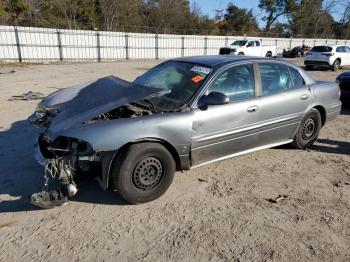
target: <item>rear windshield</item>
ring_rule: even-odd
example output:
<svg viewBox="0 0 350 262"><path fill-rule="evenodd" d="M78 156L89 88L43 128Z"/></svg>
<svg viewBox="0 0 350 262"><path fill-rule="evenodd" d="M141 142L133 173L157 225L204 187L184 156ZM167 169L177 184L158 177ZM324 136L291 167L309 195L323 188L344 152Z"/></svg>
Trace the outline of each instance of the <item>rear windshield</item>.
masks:
<svg viewBox="0 0 350 262"><path fill-rule="evenodd" d="M332 51L332 47L326 46L316 46L312 48L311 51L314 52L330 52Z"/></svg>

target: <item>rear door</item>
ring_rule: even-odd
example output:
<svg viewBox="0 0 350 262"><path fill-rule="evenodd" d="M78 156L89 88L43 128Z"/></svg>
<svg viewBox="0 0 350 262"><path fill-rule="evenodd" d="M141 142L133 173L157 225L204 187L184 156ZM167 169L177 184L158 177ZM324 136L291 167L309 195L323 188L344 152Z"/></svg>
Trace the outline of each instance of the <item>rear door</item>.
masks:
<svg viewBox="0 0 350 262"><path fill-rule="evenodd" d="M229 97L230 101L227 105L209 106L207 110L202 110L198 108L194 108L194 117L191 150L191 156L192 166L195 166L231 155L254 147L258 141L258 135L255 129L255 124L259 119L255 111L256 99L255 95L256 91L256 83L253 64L249 63L230 67L223 70L209 83L207 94L213 91L225 93Z"/></svg>
<svg viewBox="0 0 350 262"><path fill-rule="evenodd" d="M298 70L285 64L277 62L260 62L257 66L261 81L260 82L259 97L256 101L257 110L259 119L259 141L258 145L264 145L278 143L282 143L292 139L311 100L311 92L308 86L306 86L302 77Z"/></svg>

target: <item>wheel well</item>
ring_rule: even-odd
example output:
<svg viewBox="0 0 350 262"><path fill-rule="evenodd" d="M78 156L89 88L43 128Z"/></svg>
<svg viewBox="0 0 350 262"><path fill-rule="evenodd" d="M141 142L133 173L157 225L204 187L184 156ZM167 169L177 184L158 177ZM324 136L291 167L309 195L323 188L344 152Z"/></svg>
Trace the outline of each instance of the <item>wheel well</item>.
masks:
<svg viewBox="0 0 350 262"><path fill-rule="evenodd" d="M314 107L314 108L318 110L321 116L322 126L325 124L326 120L326 113L325 108L319 105Z"/></svg>
<svg viewBox="0 0 350 262"><path fill-rule="evenodd" d="M135 142L130 142L124 145L120 148L118 150L116 154L115 159L121 154L125 152L130 145L138 143L148 143L150 142L162 144L170 153L172 156L175 162L177 171L181 170L181 165L180 158L176 150L173 145L172 145L168 142L164 140L153 138L146 138L146 139L134 141Z"/></svg>

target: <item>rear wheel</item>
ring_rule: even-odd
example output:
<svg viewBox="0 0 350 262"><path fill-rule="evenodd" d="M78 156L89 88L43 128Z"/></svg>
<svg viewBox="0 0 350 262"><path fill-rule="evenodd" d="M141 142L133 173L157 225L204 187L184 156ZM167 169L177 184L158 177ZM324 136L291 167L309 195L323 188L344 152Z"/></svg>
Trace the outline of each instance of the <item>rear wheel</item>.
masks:
<svg viewBox="0 0 350 262"><path fill-rule="evenodd" d="M313 66L309 65L305 65L305 68L308 70L312 70L313 68Z"/></svg>
<svg viewBox="0 0 350 262"><path fill-rule="evenodd" d="M272 51L271 53L270 51L266 53L266 57L272 57Z"/></svg>
<svg viewBox="0 0 350 262"><path fill-rule="evenodd" d="M117 158L112 167L112 173L113 185L124 199L133 204L143 203L151 201L159 197L166 192L172 182L175 171L175 162L171 154L163 145L156 143L140 143L130 145L126 151Z"/></svg>
<svg viewBox="0 0 350 262"><path fill-rule="evenodd" d="M339 69L340 65L340 60L338 59L336 59L333 64L331 68L333 72L334 71L337 71Z"/></svg>
<svg viewBox="0 0 350 262"><path fill-rule="evenodd" d="M243 52L239 52L238 55L240 55L244 56L244 53Z"/></svg>
<svg viewBox="0 0 350 262"><path fill-rule="evenodd" d="M320 131L322 124L321 116L318 110L316 109L311 109L304 117L299 128L295 137L292 143L293 146L300 149L305 149L309 147L316 141Z"/></svg>

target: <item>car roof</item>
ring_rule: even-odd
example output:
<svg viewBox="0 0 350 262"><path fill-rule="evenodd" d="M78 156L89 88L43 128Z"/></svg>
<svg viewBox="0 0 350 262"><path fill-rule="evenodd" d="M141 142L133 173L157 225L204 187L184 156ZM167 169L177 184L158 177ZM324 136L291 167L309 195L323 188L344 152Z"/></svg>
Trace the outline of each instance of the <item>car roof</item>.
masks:
<svg viewBox="0 0 350 262"><path fill-rule="evenodd" d="M187 62L194 63L195 63L212 67L229 63L236 62L251 61L272 59L270 58L244 56L224 55L207 55L203 56L196 56L184 57L173 59L173 61Z"/></svg>
<svg viewBox="0 0 350 262"><path fill-rule="evenodd" d="M331 44L326 44L322 45L318 45L314 47L322 47L322 46L334 48L341 46L347 46L345 45L341 45L337 44L339 45Z"/></svg>

